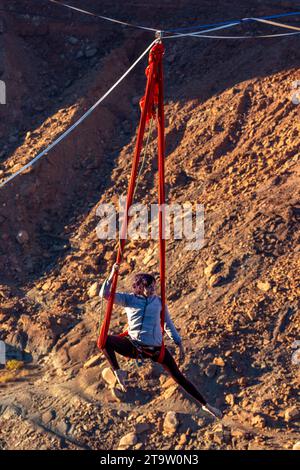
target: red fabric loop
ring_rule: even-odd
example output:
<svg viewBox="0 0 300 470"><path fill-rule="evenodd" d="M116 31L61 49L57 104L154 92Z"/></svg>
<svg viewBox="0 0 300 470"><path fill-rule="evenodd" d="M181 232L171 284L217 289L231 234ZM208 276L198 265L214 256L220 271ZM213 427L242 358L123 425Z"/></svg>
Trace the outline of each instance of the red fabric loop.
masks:
<svg viewBox="0 0 300 470"><path fill-rule="evenodd" d="M149 101L146 118L146 123L148 123L151 119L156 117L156 106L158 105L159 89L159 85L157 80L158 64L162 62L162 58L164 53L164 47L160 42L154 45L149 54L149 64L146 69L145 72L147 79L152 72L154 74L155 84L151 95ZM145 96L139 101L141 111L143 111L145 104Z"/></svg>
<svg viewBox="0 0 300 470"><path fill-rule="evenodd" d="M120 264L126 240L127 230L129 219L128 212L132 204L138 170L138 166L144 137L145 128L147 123L151 117L157 117L158 141L158 155L159 185L158 190L160 211L159 212L159 236L160 258L160 274L161 296L162 309L161 310L161 322L162 336L164 336L165 310L166 299L165 284L165 252L164 215L165 193L164 183L165 181L164 168L165 148L164 115L163 80L163 72L162 59L164 52L164 47L160 42L154 45L149 54L149 64L146 69L147 83L144 97L140 100L141 114L138 132L126 202L125 215L121 230L120 245L118 250L116 262ZM105 315L97 343L98 349L104 349L107 338L113 307L113 303L117 285L118 271L115 271L112 281L110 295L107 303ZM162 345L159 357L158 362L162 362L165 350L164 342L162 339ZM129 335L126 330L121 336Z"/></svg>

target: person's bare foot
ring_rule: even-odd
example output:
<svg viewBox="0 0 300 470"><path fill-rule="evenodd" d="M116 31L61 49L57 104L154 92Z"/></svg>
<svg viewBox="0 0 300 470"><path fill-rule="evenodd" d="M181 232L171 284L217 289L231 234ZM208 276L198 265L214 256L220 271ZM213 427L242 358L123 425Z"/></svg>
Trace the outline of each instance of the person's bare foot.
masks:
<svg viewBox="0 0 300 470"><path fill-rule="evenodd" d="M126 386L125 381L127 376L127 372L123 370L119 369L117 370L115 370L114 373L116 377L117 381L117 383L122 392L126 392Z"/></svg>
<svg viewBox="0 0 300 470"><path fill-rule="evenodd" d="M207 403L207 404L202 406L202 410L208 413L214 417L220 419L222 419L223 415L222 411L217 408L212 406Z"/></svg>

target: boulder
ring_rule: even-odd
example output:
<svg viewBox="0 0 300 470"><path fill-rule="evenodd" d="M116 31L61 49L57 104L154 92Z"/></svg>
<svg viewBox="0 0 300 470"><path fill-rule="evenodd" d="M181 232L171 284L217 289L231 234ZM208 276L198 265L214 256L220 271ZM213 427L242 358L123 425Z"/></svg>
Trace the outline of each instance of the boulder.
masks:
<svg viewBox="0 0 300 470"><path fill-rule="evenodd" d="M99 292L99 289L98 282L96 282L92 284L89 288L87 292L90 299L91 299L97 296Z"/></svg>
<svg viewBox="0 0 300 470"><path fill-rule="evenodd" d="M116 378L112 370L108 367L107 367L103 369L102 373L102 377L106 383L110 386L114 386L116 382Z"/></svg>
<svg viewBox="0 0 300 470"><path fill-rule="evenodd" d="M235 402L235 399L233 394L229 394L225 396L225 402L231 406L233 406Z"/></svg>
<svg viewBox="0 0 300 470"><path fill-rule="evenodd" d="M296 405L286 409L284 414L284 418L286 422L290 422L296 420L300 417L300 412Z"/></svg>
<svg viewBox="0 0 300 470"><path fill-rule="evenodd" d="M136 434L140 434L145 432L149 430L150 429L150 425L149 424L145 422L140 422L142 423L137 423L135 427L135 430Z"/></svg>
<svg viewBox="0 0 300 470"><path fill-rule="evenodd" d="M119 443L118 450L125 450L137 444L137 437L135 432L130 432L122 437Z"/></svg>
<svg viewBox="0 0 300 470"><path fill-rule="evenodd" d="M259 289L264 292L266 292L270 290L271 289L271 285L270 282L266 281L267 282L259 281L257 283L258 290Z"/></svg>
<svg viewBox="0 0 300 470"><path fill-rule="evenodd" d="M214 357L213 364L215 364L216 366L223 367L225 366L225 363L222 357L216 357L215 359Z"/></svg>
<svg viewBox="0 0 300 470"><path fill-rule="evenodd" d="M98 354L93 356L90 359L84 363L84 368L90 368L100 364L102 359L102 354Z"/></svg>
<svg viewBox="0 0 300 470"><path fill-rule="evenodd" d="M97 54L98 50L97 48L89 48L85 50L85 56L86 58L90 58L95 56Z"/></svg>
<svg viewBox="0 0 300 470"><path fill-rule="evenodd" d="M177 384L173 384L173 385L166 389L162 395L162 399L167 400L177 391L178 391L178 387L179 388Z"/></svg>
<svg viewBox="0 0 300 470"><path fill-rule="evenodd" d="M79 41L76 37L72 36L71 35L68 39L68 42L72 45L76 45Z"/></svg>
<svg viewBox="0 0 300 470"><path fill-rule="evenodd" d="M163 430L166 435L173 435L176 433L179 423L176 413L172 411L168 411L166 415L163 424Z"/></svg>
<svg viewBox="0 0 300 470"><path fill-rule="evenodd" d="M218 274L213 274L209 279L209 286L212 287L217 287L221 285L223 281L223 277L222 276Z"/></svg>
<svg viewBox="0 0 300 470"><path fill-rule="evenodd" d="M296 450L300 450L300 441L297 441L293 446L293 448L291 449Z"/></svg>
<svg viewBox="0 0 300 470"><path fill-rule="evenodd" d="M204 274L209 278L213 275L220 271L221 267L222 267L222 263L218 260L213 262L212 262L208 264L204 270Z"/></svg>
<svg viewBox="0 0 300 470"><path fill-rule="evenodd" d="M205 371L206 376L210 378L214 377L217 371L217 366L214 364L209 364Z"/></svg>
<svg viewBox="0 0 300 470"><path fill-rule="evenodd" d="M263 428L267 425L266 424L264 417L260 415L256 415L252 417L251 423L252 425L259 428Z"/></svg>
<svg viewBox="0 0 300 470"><path fill-rule="evenodd" d="M231 441L231 435L230 430L226 428L221 424L220 424L216 426L213 431L213 441L218 444L220 445L225 444L229 444Z"/></svg>

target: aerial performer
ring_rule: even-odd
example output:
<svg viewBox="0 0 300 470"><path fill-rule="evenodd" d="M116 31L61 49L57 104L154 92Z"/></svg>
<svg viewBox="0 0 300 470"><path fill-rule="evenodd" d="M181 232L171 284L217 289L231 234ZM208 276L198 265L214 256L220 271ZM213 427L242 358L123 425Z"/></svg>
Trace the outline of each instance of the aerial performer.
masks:
<svg viewBox="0 0 300 470"><path fill-rule="evenodd" d="M125 357L134 359L143 358L158 362L163 340L160 320L162 304L161 299L156 293L156 281L153 275L145 273L139 273L135 275L132 287L132 292L115 292L114 299L115 304L123 306L127 316L128 328L126 335L108 335L103 352L116 377L117 383L122 392L126 392L126 371L119 368L116 352ZM222 418L222 412L208 403L192 382L187 379L180 370L171 352L165 346L164 355L161 364L168 374L190 395L198 402L202 410L217 418ZM173 323L167 306L165 306L165 331L179 349L179 359L184 360L184 351L182 340ZM104 281L99 296L108 300L110 296L111 282L115 272L119 270L119 264L115 262L109 277Z"/></svg>

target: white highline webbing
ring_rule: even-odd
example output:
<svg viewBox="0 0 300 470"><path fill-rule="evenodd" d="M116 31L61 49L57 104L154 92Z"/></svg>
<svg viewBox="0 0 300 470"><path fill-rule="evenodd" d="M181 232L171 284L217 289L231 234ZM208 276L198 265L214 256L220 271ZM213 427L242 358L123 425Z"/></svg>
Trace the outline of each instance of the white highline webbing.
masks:
<svg viewBox="0 0 300 470"><path fill-rule="evenodd" d="M284 24L268 20L257 18L251 18L254 20L258 22L264 23L267 24L271 24L269 25L280 27L286 29L291 29L300 32L300 27L298 27L291 25Z"/></svg>

